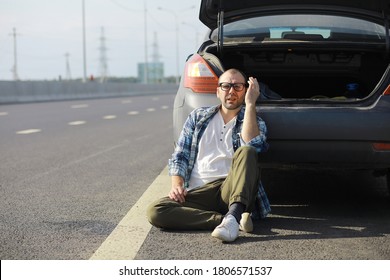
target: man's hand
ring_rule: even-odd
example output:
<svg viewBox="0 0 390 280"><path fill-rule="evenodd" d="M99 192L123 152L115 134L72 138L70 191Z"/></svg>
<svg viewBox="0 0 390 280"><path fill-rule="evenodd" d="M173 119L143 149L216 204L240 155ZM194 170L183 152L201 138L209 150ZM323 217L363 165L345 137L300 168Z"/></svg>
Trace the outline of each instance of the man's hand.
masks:
<svg viewBox="0 0 390 280"><path fill-rule="evenodd" d="M246 93L245 100L246 106L242 129L241 136L244 142L248 143L252 139L261 134L257 123L256 106L256 101L260 94L260 89L259 84L256 78L250 77L248 83L249 85Z"/></svg>
<svg viewBox="0 0 390 280"><path fill-rule="evenodd" d="M249 78L248 83L249 85L246 94L245 98L245 102L246 106L251 106L251 105L255 106L256 105L256 101L260 95L260 89L259 84L256 78L250 77Z"/></svg>
<svg viewBox="0 0 390 280"><path fill-rule="evenodd" d="M169 194L169 198L180 203L186 202L185 201L185 196L187 195L187 191L184 187L184 181L182 177L178 176L172 176L172 186L171 190Z"/></svg>

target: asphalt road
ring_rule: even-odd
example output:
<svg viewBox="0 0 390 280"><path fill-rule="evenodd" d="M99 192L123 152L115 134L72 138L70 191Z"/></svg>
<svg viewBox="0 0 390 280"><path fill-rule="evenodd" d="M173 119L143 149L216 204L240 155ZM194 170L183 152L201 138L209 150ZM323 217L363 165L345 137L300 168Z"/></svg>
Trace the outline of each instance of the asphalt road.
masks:
<svg viewBox="0 0 390 280"><path fill-rule="evenodd" d="M235 243L225 244L211 237L211 232L194 231L185 233L176 231L164 231L154 228L149 233L135 259L142 260L185 260L190 259L227 260L390 260L390 200L384 177L374 178L370 172L341 172L285 171L263 170L263 182L270 199L272 212L266 219L254 222L254 233L242 233Z"/></svg>
<svg viewBox="0 0 390 280"><path fill-rule="evenodd" d="M118 224L166 166L167 160L172 152L172 112L173 95L152 96L65 102L27 104L0 106L0 199L0 259L88 259L110 235ZM152 227L134 258L139 260L170 259L300 259L390 259L390 199L384 178L374 178L369 172L339 172L279 171L263 170L263 182L271 200L272 214L266 219L255 223L255 231L250 234L242 234L235 244L223 244L210 236L210 232L186 232L164 231Z"/></svg>
<svg viewBox="0 0 390 280"><path fill-rule="evenodd" d="M172 113L173 95L157 95L122 98L12 105L0 106L0 229L0 259L88 259L106 238L166 165L168 159L172 152Z"/></svg>

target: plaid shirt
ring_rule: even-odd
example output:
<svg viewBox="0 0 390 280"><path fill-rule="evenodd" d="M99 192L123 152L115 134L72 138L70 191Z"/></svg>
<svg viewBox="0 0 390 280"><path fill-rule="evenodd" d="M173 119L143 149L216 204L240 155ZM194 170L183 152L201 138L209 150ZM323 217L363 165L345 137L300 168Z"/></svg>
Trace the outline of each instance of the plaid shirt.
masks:
<svg viewBox="0 0 390 280"><path fill-rule="evenodd" d="M185 123L182 131L177 143L176 148L169 162L169 175L172 176L177 175L183 177L185 183L184 187L188 189L188 183L194 166L198 151L198 144L210 120L219 110L221 105L210 107L204 107L196 109L190 114ZM261 182L260 181L256 200L255 209L252 214L252 218L264 218L271 210L268 198ZM268 147L266 140L267 129L264 121L257 115L257 121L261 134L245 144L255 148L257 152L263 152L267 151ZM245 109L243 106L237 116L236 122L233 128L232 138L234 152L240 147L242 143L240 133L242 128Z"/></svg>

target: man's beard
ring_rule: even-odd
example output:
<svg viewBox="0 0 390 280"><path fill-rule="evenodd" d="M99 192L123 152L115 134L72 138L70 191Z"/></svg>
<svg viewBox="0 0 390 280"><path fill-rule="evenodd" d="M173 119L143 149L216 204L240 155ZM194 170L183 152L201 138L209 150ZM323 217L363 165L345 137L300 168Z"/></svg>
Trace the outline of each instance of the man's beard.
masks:
<svg viewBox="0 0 390 280"><path fill-rule="evenodd" d="M239 100L236 96L234 99L235 103L229 103L229 97L227 97L223 103L222 106L228 110L235 110L239 108L243 105L244 102Z"/></svg>

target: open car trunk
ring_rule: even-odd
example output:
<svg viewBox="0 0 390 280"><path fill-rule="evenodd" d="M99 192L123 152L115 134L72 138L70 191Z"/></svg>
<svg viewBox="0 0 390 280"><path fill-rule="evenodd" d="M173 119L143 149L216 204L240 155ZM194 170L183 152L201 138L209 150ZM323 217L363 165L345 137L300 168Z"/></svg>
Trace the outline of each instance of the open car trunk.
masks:
<svg viewBox="0 0 390 280"><path fill-rule="evenodd" d="M363 99L369 96L381 79L389 63L384 50L353 50L332 48L315 50L285 48L261 49L257 47L237 46L231 47L225 45L223 55L219 54L215 46L210 46L205 49L202 56L216 68L220 64L224 69L237 68L243 71L249 76L257 77L262 82L268 85L270 89L278 94L281 99L301 99L341 101L346 100L350 101ZM214 69L218 73L223 69ZM220 63L214 63L217 58Z"/></svg>
<svg viewBox="0 0 390 280"><path fill-rule="evenodd" d="M360 100L376 94L374 90L380 81L388 66L390 49L390 0L355 1L333 0L326 1L316 0L299 1L273 0L245 0L241 1L229 0L202 0L200 15L200 19L210 30L210 40L204 43L198 53L215 66L222 65L224 69L237 68L267 84L271 90L277 93L278 99L344 101ZM214 63L217 58L220 62Z"/></svg>

